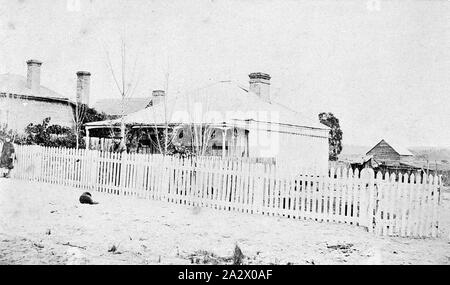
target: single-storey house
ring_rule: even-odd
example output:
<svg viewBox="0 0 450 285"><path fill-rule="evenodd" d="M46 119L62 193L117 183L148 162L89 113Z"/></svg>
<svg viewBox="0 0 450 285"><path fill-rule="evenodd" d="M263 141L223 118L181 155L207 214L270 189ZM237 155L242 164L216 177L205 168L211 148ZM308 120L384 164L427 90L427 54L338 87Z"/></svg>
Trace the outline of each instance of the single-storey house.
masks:
<svg viewBox="0 0 450 285"><path fill-rule="evenodd" d="M240 85L231 81L223 81L173 97L166 96L158 102L140 111L129 114L120 119L97 122L93 122L86 124L87 131L97 128L120 128L122 120L128 128L145 130L150 133L149 140L155 141L155 134L170 127L172 135L172 143L194 148L201 146L202 151L201 155L209 155L241 157L274 158L278 167L287 167L293 169L315 169L319 171L327 171L328 167L329 131L328 127L320 123L317 117L307 117L287 107L274 102L270 98L270 75L262 73L251 73L250 78L250 83L248 87Z"/></svg>

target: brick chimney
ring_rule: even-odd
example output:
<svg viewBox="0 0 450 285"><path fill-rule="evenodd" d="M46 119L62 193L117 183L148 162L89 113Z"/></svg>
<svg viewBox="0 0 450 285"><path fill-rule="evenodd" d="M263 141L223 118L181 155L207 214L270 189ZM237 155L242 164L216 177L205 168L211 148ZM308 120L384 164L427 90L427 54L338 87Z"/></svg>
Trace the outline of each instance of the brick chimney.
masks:
<svg viewBox="0 0 450 285"><path fill-rule="evenodd" d="M29 60L26 62L28 67L27 74L27 87L31 89L33 95L38 95L40 91L40 78L41 68L42 62L35 60L31 59L33 60Z"/></svg>
<svg viewBox="0 0 450 285"><path fill-rule="evenodd" d="M250 86L249 90L254 93L256 94L263 99L267 101L270 101L270 79L271 79L270 75L265 73L257 72L258 73L253 73L249 74L250 82Z"/></svg>
<svg viewBox="0 0 450 285"><path fill-rule="evenodd" d="M86 71L79 71L75 74L77 74L77 84L76 97L77 103L85 104L89 106L90 88L90 81L91 73L90 73Z"/></svg>
<svg viewBox="0 0 450 285"><path fill-rule="evenodd" d="M160 103L164 98L165 94L165 91L163 90L154 90L152 93L152 104L153 106Z"/></svg>

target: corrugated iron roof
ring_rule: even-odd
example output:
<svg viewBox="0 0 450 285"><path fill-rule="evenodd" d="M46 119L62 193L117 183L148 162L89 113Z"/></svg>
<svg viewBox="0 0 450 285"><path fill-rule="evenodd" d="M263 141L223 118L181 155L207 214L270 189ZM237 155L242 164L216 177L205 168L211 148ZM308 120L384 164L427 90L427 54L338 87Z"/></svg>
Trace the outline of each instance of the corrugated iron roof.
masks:
<svg viewBox="0 0 450 285"><path fill-rule="evenodd" d="M124 114L127 115L138 111L146 108L149 104L152 99L151 97L145 97L143 98L126 98L125 100L119 99L105 99L97 101L94 105L94 108L98 111L103 112L109 115L122 115L122 103L124 106Z"/></svg>
<svg viewBox="0 0 450 285"><path fill-rule="evenodd" d="M221 81L195 90L182 95L171 97L168 95L166 105L160 104L130 114L125 117L125 124L138 125L164 124L167 118L168 123L207 123L211 124L224 123L230 123L238 121L252 120L262 122L285 124L300 127L315 128L324 130L328 130L328 127L320 123L317 117L308 117L279 104L263 100L257 95L247 90L238 84L230 81ZM94 122L86 125L97 126L106 123L118 123L120 120L104 122Z"/></svg>

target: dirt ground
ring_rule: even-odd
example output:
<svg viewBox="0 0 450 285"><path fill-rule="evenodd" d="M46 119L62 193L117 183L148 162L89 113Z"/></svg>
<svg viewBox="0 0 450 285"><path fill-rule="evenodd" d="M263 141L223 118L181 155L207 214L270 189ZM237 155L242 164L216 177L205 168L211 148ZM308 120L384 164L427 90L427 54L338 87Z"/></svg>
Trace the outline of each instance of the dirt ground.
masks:
<svg viewBox="0 0 450 285"><path fill-rule="evenodd" d="M218 264L232 263L231 257L237 243L244 255L244 264L450 264L450 193L445 191L442 213L441 237L436 239L417 239L390 237L379 237L367 232L362 228L349 225L305 221L196 208L146 200L120 197L94 192L93 197L101 203L93 206L79 204L78 200L81 190L72 188L7 179L0 179L0 264Z"/></svg>

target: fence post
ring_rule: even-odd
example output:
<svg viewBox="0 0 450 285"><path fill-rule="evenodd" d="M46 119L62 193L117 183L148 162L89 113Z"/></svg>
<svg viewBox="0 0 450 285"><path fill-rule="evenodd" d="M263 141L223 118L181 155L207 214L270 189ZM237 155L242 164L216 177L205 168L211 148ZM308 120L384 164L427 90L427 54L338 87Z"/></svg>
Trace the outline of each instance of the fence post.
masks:
<svg viewBox="0 0 450 285"><path fill-rule="evenodd" d="M118 191L119 193L117 194L125 196L126 187L125 183L126 175L126 171L127 161L128 157L126 152L125 151L121 153L120 154L119 152L117 157L121 160L117 160L119 163L119 172ZM115 172L113 175L116 176Z"/></svg>
<svg viewBox="0 0 450 285"><path fill-rule="evenodd" d="M432 214L433 218L433 224L431 234L432 237L435 238L439 236L439 227L440 217L441 197L442 177L440 176L435 175L433 180L433 184L434 198L435 200L433 204Z"/></svg>
<svg viewBox="0 0 450 285"><path fill-rule="evenodd" d="M369 198L368 190L369 180L370 182L369 170L366 168L361 171L360 180L361 189L360 190L360 198L359 209L358 224L361 226L367 227L368 229L368 206L369 208L368 201L368 196Z"/></svg>

